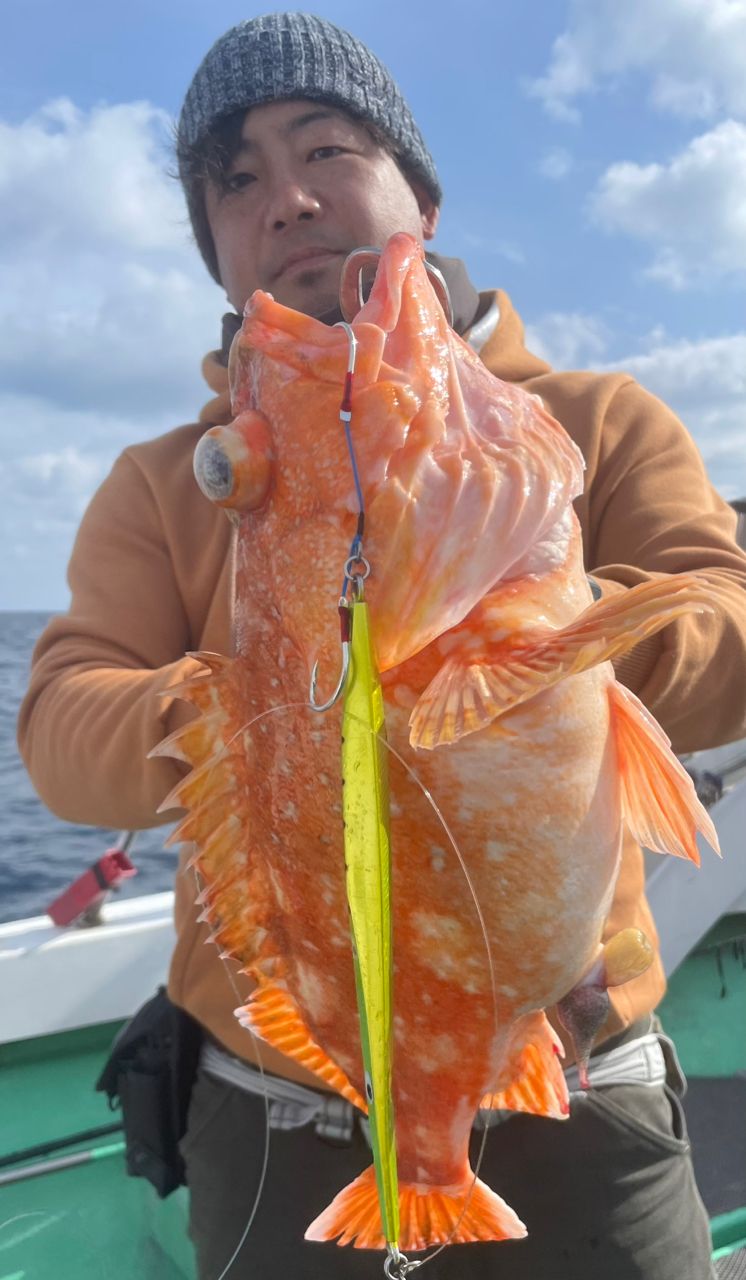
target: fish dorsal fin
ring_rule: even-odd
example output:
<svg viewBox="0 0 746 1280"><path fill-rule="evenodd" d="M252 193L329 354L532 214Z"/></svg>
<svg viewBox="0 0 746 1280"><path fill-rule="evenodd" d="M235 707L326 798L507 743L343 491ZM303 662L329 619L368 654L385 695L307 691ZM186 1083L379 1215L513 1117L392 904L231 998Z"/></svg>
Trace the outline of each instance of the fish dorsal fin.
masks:
<svg viewBox="0 0 746 1280"><path fill-rule="evenodd" d="M692 574L656 579L594 603L567 627L558 630L527 633L525 639L515 635L502 642L486 646L478 660L466 649L452 653L420 697L410 719L412 746L430 749L483 728L505 712L569 677L620 656L685 612L709 610L713 592L704 579Z"/></svg>
<svg viewBox="0 0 746 1280"><path fill-rule="evenodd" d="M366 1103L342 1070L315 1041L289 994L270 982L257 988L246 1005L235 1012L240 1022L257 1036L314 1074L326 1085L362 1111L367 1112Z"/></svg>
<svg viewBox="0 0 746 1280"><path fill-rule="evenodd" d="M671 750L668 738L637 698L620 684L612 682L608 691L621 780L623 813L625 821L635 839L648 849L689 859L698 865L700 861L696 840L696 832L700 831L715 851L719 852L718 838L711 820L697 797L692 780Z"/></svg>
<svg viewBox="0 0 746 1280"><path fill-rule="evenodd" d="M199 714L168 737L151 752L152 756L168 755L192 766L162 804L161 809L180 807L187 812L166 843L186 842L193 846L190 867L196 871L201 887L197 901L202 910L199 920L207 924L220 952L235 959L247 972L258 979L281 976L282 962L272 930L272 903L264 862L255 854L249 858L251 844L248 820L239 784L244 747L239 661L208 653L190 654L204 665L182 684L164 691L164 696L177 696L195 706Z"/></svg>
<svg viewBox="0 0 746 1280"><path fill-rule="evenodd" d="M504 1089L486 1096L481 1105L483 1109L519 1111L564 1120L569 1114L569 1096L561 1061L564 1051L560 1040L543 1011L529 1015L524 1022L525 1032L516 1036L506 1071L513 1073L511 1083Z"/></svg>

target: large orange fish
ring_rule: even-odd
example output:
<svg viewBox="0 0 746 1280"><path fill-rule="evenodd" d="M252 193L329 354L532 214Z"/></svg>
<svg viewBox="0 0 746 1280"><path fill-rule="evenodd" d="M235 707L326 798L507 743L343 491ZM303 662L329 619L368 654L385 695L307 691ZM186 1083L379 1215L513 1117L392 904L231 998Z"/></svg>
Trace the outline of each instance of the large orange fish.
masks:
<svg viewBox="0 0 746 1280"><path fill-rule="evenodd" d="M373 568L366 589L392 753L390 772L394 931L394 1079L402 1250L448 1241L494 1240L526 1234L516 1214L469 1167L468 1142L476 1110L492 1090L495 1104L562 1119L569 1109L558 1040L542 1010L559 1002L582 1061L604 1014L604 988L634 975L646 964L644 939L622 935L601 951L600 940L618 872L623 823L648 847L695 859L697 828L716 846L715 832L660 727L614 676L610 660L688 609L707 607L707 588L695 577L670 578L594 603L582 561L581 534L571 503L583 488L581 453L537 398L493 376L450 327L415 240L401 233L383 249L371 294L351 323L358 344L350 429L365 502L365 553ZM194 766L164 804L188 809L178 837L195 843L205 911L220 949L237 959L258 985L241 1017L252 1030L362 1108L365 1090L346 899L341 806L339 706L320 717L308 708L310 674L318 660L320 687L334 688L339 660L338 601L342 569L357 527L358 503L339 411L349 354L348 335L256 292L230 356L234 423L208 431L197 450L199 483L237 522L234 658L202 655L207 669L179 690L202 714L159 747ZM372 1167L341 1193L309 1229L309 1237L378 1248L385 1246ZM483 926L446 829L454 835L475 890Z"/></svg>

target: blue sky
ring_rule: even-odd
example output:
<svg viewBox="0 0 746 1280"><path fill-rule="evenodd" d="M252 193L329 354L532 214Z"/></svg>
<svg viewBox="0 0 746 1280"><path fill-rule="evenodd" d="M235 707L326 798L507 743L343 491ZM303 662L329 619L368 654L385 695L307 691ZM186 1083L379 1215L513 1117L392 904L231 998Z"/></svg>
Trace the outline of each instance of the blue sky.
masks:
<svg viewBox="0 0 746 1280"><path fill-rule="evenodd" d="M375 6L319 4L312 10L356 32L388 65L404 90L438 166L446 197L435 249L464 259L477 286L507 288L526 323L529 344L559 367L627 368L680 413L703 452L713 482L727 498L746 494L746 0L535 0L528 6L471 0L437 10L431 3L382 0ZM77 524L91 494L122 447L191 419L208 396L198 373L201 355L217 342L224 300L191 247L178 187L166 175L168 130L193 72L210 44L234 22L262 11L229 2L213 7L187 0L133 0L122 6L30 0L6 12L0 59L0 516L3 545L0 608L65 608L65 568Z"/></svg>

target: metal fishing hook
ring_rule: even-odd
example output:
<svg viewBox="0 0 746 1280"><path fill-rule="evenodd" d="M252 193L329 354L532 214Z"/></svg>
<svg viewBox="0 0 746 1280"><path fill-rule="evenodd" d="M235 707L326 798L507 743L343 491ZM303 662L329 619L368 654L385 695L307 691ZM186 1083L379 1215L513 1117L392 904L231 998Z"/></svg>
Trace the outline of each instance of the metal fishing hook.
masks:
<svg viewBox="0 0 746 1280"><path fill-rule="evenodd" d="M327 701L320 703L316 701L317 683L319 661L315 662L311 674L309 696L309 705L312 710L318 712L325 712L332 708L339 699L345 687L350 667L350 642L351 636L349 607L345 598L341 596L338 608L340 617L341 647L342 657L340 673L336 687L332 695Z"/></svg>
<svg viewBox="0 0 746 1280"><path fill-rule="evenodd" d="M340 308L346 320L351 320L365 304L364 275L366 269L377 265L381 255L381 249L370 246L364 246L350 252L343 265L340 282ZM434 291L440 303L450 327L454 325L454 316L453 307L447 283L441 271L425 258L424 265Z"/></svg>

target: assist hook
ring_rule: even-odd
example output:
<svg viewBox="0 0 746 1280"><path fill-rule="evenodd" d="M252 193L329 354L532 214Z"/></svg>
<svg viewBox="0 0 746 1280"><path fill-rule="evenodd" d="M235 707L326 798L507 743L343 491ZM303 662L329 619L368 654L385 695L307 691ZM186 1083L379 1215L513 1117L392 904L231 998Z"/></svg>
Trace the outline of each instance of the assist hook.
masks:
<svg viewBox="0 0 746 1280"><path fill-rule="evenodd" d="M371 246L363 246L352 251L345 260L342 267L339 292L340 310L347 321L352 320L364 305L366 300L365 275L376 271L381 255L381 250ZM454 314L449 289L442 272L425 257L423 263L433 289L446 317L447 322L452 328L454 323Z"/></svg>

